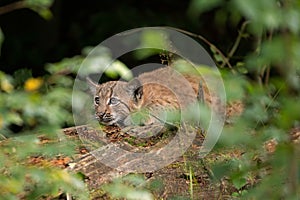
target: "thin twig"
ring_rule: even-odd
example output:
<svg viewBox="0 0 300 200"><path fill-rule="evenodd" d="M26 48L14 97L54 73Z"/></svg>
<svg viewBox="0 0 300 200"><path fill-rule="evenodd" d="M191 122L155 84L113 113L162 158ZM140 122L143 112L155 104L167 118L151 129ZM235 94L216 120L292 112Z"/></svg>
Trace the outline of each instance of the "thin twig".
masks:
<svg viewBox="0 0 300 200"><path fill-rule="evenodd" d="M72 200L72 197L70 193L66 193L66 196L67 200Z"/></svg>
<svg viewBox="0 0 300 200"><path fill-rule="evenodd" d="M269 102L266 106L264 110L264 112L267 112L270 107L271 107L272 103L274 103L275 100L279 95L284 86L283 85L285 84L282 84L282 85L278 90L273 97L272 96L271 102ZM256 129L259 123L261 123L263 126L264 124L260 119L259 122L258 120L254 129Z"/></svg>
<svg viewBox="0 0 300 200"><path fill-rule="evenodd" d="M270 73L271 69L269 65L268 65L266 69L266 72L264 84L267 85L268 85L270 77Z"/></svg>
<svg viewBox="0 0 300 200"><path fill-rule="evenodd" d="M210 46L210 48L214 50L216 52L222 57L223 61L223 63L227 63L226 64L230 69L234 69L233 68L228 59L223 53L220 49L218 49L215 45L210 42L204 37L200 35L181 29L172 27L167 27L165 28L169 28L183 33L190 36L195 37L201 40L205 43Z"/></svg>
<svg viewBox="0 0 300 200"><path fill-rule="evenodd" d="M236 41L235 41L233 46L228 54L227 59L233 58L232 57L236 51L239 45L241 40L243 37L243 35L247 25L248 23L249 25L250 21L245 21L242 25L237 38L236 37ZM221 68L223 68L225 64L224 62L221 66Z"/></svg>
<svg viewBox="0 0 300 200"><path fill-rule="evenodd" d="M25 5L24 1L20 1L16 2L0 7L0 15L5 14L18 9L27 8L26 3Z"/></svg>
<svg viewBox="0 0 300 200"><path fill-rule="evenodd" d="M2 134L0 134L0 137L5 140L8 138L6 137ZM0 141L1 143L1 139Z"/></svg>
<svg viewBox="0 0 300 200"><path fill-rule="evenodd" d="M192 200L194 199L193 184L193 175L191 167L189 167L189 174L190 188L190 196Z"/></svg>
<svg viewBox="0 0 300 200"><path fill-rule="evenodd" d="M266 85L269 83L270 71L271 68L269 63L266 67L265 77L264 84ZM269 40L271 42L273 38L273 29L272 31L271 29L270 34L268 38L268 42Z"/></svg>

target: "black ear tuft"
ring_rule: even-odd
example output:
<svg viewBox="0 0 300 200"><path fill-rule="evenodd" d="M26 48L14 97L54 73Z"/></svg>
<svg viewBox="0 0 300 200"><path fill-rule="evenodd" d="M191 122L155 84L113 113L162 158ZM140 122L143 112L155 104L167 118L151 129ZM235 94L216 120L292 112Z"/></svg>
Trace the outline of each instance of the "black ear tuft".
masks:
<svg viewBox="0 0 300 200"><path fill-rule="evenodd" d="M143 92L143 87L140 81L136 78L132 80L128 83L127 90L133 97L135 102L136 102L142 98Z"/></svg>
<svg viewBox="0 0 300 200"><path fill-rule="evenodd" d="M93 96L94 95L95 95L98 84L94 82L88 77L86 79L89 89Z"/></svg>

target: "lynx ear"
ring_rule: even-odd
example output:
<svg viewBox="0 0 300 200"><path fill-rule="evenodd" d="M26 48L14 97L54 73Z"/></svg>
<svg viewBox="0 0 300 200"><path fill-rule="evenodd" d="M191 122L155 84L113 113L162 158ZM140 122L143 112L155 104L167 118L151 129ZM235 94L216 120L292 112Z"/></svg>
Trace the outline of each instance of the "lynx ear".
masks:
<svg viewBox="0 0 300 200"><path fill-rule="evenodd" d="M94 82L88 77L87 76L86 80L89 87L90 92L94 95L96 92L96 90L98 86L98 84Z"/></svg>
<svg viewBox="0 0 300 200"><path fill-rule="evenodd" d="M132 80L128 83L127 90L133 97L135 102L136 102L142 98L143 92L143 87L140 81L136 78Z"/></svg>

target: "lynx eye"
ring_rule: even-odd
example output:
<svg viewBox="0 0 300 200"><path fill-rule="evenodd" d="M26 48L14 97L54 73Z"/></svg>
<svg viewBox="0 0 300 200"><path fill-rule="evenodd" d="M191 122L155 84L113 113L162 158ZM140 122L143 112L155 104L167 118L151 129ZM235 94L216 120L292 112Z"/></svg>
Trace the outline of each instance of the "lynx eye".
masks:
<svg viewBox="0 0 300 200"><path fill-rule="evenodd" d="M119 103L119 99L115 98L116 97L111 97L108 103L110 105L115 105Z"/></svg>
<svg viewBox="0 0 300 200"><path fill-rule="evenodd" d="M98 96L94 97L94 100L95 104L99 105L99 102L100 100Z"/></svg>

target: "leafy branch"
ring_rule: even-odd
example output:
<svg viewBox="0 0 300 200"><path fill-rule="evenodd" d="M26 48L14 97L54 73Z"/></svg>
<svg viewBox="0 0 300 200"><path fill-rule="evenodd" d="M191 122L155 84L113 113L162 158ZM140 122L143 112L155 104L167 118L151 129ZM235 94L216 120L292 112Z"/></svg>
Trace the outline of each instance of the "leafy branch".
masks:
<svg viewBox="0 0 300 200"><path fill-rule="evenodd" d="M20 1L16 2L0 7L0 15L2 15L13 11L16 10L24 8L27 8L27 6L25 2L26 1Z"/></svg>
<svg viewBox="0 0 300 200"><path fill-rule="evenodd" d="M209 45L210 48L222 57L223 62L227 64L227 66L231 69L233 69L232 65L230 64L229 60L220 49L219 49L212 43L203 36L198 34L193 33L179 28L170 27L166 27L174 30L175 30L190 36L197 38L201 40L206 44Z"/></svg>
<svg viewBox="0 0 300 200"><path fill-rule="evenodd" d="M45 19L50 19L52 16L52 14L50 10L49 9L52 4L53 4L53 0L47 0L43 1L37 0L23 0L25 1L20 1L14 2L10 4L0 7L0 15L2 15L19 9L28 8L36 12L42 17Z"/></svg>

